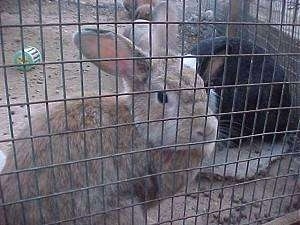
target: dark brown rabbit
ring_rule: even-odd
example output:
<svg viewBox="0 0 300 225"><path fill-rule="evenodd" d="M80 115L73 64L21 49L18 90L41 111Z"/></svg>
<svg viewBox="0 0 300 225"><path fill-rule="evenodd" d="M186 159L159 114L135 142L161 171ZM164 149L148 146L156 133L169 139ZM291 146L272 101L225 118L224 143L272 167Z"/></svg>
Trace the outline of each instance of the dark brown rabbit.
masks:
<svg viewBox="0 0 300 225"><path fill-rule="evenodd" d="M112 75L119 75L123 85L123 95L116 97L95 96L88 99L67 101L65 111L64 104L58 105L50 111L49 126L46 115L40 114L32 120L32 134L27 126L16 139L15 146L8 155L5 166L0 176L1 186L0 225L66 224L121 225L146 224L144 201L172 195L181 187L187 184L186 175L191 182L194 171L170 172L198 166L203 154L209 154L214 148L213 141L216 137L217 121L207 109L207 97L202 79L196 76L195 70L188 67L181 68L179 59L168 59L167 71L165 59L153 59L151 63L148 59L137 59L146 55L126 37L109 31L92 29L84 29L74 35L74 41L86 58L93 59L94 64L104 71ZM111 58L123 58L117 62L113 60L102 60ZM128 59L134 55L136 60ZM132 92L136 93L133 98Z"/></svg>
<svg viewBox="0 0 300 225"><path fill-rule="evenodd" d="M237 137L255 134L264 134L265 140L269 141L278 140L284 135L272 133L296 129L292 121L289 121L289 115L291 103L290 85L286 82L285 72L272 57L259 55L265 53L265 50L256 44L239 38L228 38L222 35L221 37L211 38L200 41L192 50L192 55L197 55L197 72L203 79L206 85L216 86L211 93L217 99L222 96L222 101L214 101L219 112L224 114L220 116L219 122L220 138ZM238 55L229 57L225 61L225 57L210 57L206 55L224 55L227 49L228 55ZM249 54L241 57L237 54ZM241 85L236 87L233 85Z"/></svg>

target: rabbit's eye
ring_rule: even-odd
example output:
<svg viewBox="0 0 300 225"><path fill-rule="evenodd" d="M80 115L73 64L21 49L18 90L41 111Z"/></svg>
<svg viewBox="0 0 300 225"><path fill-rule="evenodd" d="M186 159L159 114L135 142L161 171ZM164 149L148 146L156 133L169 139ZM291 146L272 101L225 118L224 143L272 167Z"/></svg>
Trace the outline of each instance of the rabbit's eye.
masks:
<svg viewBox="0 0 300 225"><path fill-rule="evenodd" d="M167 103L168 101L168 97L166 93L162 91L159 91L157 94L157 95L159 102L163 104L163 103Z"/></svg>

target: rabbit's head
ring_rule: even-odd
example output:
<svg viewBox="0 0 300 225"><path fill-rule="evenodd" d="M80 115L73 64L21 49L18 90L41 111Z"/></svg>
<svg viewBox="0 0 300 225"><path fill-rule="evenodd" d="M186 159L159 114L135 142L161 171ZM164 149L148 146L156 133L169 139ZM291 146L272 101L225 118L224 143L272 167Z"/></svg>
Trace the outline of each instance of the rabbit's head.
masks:
<svg viewBox="0 0 300 225"><path fill-rule="evenodd" d="M146 139L150 141L150 145L155 147L165 145L188 144L188 143L214 140L216 136L217 121L215 117L211 116L206 116L211 113L207 106L207 97L204 87L203 81L196 73L194 69L180 66L180 60L176 59L155 59L149 60L147 56L138 47L134 46L130 40L123 36L109 31L100 30L90 29L82 29L81 32L74 35L74 43L80 48L83 55L89 59L93 59L93 63L97 65L100 69L112 75L119 75L123 82L123 92L127 93L126 100L129 111L132 112L133 118L139 132ZM214 149L214 143L208 143L204 145L206 154ZM192 149L199 149L202 144L196 144L191 146ZM187 146L183 146L180 148L187 148Z"/></svg>
<svg viewBox="0 0 300 225"><path fill-rule="evenodd" d="M75 44L81 49L84 56L91 59L118 58L123 58L123 60L113 61L94 61L95 64L108 73L114 75L118 74L122 77L123 83L123 91L127 93L138 92L133 96L127 96L128 109L133 113L134 121L138 122L137 127L141 135L155 147L164 145L169 146L173 146L177 144L183 144L182 147L177 147L177 149L185 149L189 146L183 145L189 143L214 140L216 138L217 124L217 119L213 116L207 116L211 112L207 105L207 95L205 89L200 89L204 87L202 78L196 75L195 68L190 67L182 63L181 59L175 57L177 48L178 25L173 22L178 22L176 6L170 3L162 2L153 9L152 19L156 22L169 21L169 24L145 24L146 20L138 20L144 24L136 24L134 32L130 29L124 32L125 36L107 31L99 31L91 29L86 29L81 31L81 35L76 34L74 38ZM207 154L214 149L214 143L208 143L204 145ZM190 147L197 150L202 147L202 144L195 144ZM167 59L161 59L160 56L174 56ZM150 60L148 56L152 56L157 57Z"/></svg>
<svg viewBox="0 0 300 225"><path fill-rule="evenodd" d="M198 74L202 77L206 85L210 79L210 85L218 85L222 84L223 76L223 72L225 61L225 57L221 55L230 54L239 54L240 50L242 54L244 50L242 44L240 49L241 40L238 38L229 38L225 36L218 37L206 39L199 42L191 51L192 55L197 55L197 70ZM236 69L237 63L238 60L228 56L227 61L227 67L234 68L233 71L237 70ZM230 79L234 82L235 81L235 77L232 72L232 76L225 78ZM241 60L245 61L245 57L242 57ZM249 45L251 50L253 46ZM226 70L229 71L229 68ZM200 56L205 55L207 56Z"/></svg>

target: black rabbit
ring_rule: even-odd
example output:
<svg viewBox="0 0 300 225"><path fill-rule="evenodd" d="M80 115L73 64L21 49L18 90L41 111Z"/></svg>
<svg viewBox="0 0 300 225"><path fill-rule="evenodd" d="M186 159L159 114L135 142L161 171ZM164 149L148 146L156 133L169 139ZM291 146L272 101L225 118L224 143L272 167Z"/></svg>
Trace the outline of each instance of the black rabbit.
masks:
<svg viewBox="0 0 300 225"><path fill-rule="evenodd" d="M225 61L225 57L221 57L200 56L203 55L224 55L227 47L227 51L228 55L237 54L260 54L265 53L262 48L250 42L245 41L238 38L229 38L222 36L220 37L212 38L201 41L192 50L191 55L197 55L197 72L203 79L206 85L219 87L214 87L210 93L222 98L217 101L217 106L220 110L219 113L229 113L219 117L219 138L236 137L267 132L283 131L291 127L288 122L289 109L279 109L282 107L287 107L291 106L291 97L288 84L279 84L275 82L285 82L285 71L276 63L272 57L259 55L249 56L229 56ZM273 140L274 134L263 135L267 141ZM257 112L244 112L232 114L229 112L235 112L251 110L257 110ZM226 86L235 84L242 85L238 87ZM283 135L276 134L275 139L276 140ZM245 114L244 125L242 128L243 118ZM232 124L230 128L231 115L232 117ZM257 118L255 123L255 113ZM247 87L248 83L252 85ZM219 86L226 85L223 88Z"/></svg>

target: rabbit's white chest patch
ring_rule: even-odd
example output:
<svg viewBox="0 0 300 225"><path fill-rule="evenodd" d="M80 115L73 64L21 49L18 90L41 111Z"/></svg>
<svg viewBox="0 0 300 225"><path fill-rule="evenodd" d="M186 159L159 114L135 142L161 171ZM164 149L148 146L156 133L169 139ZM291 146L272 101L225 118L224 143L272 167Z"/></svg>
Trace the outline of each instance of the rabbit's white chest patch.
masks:
<svg viewBox="0 0 300 225"><path fill-rule="evenodd" d="M188 67L194 69L196 69L196 58L183 58L183 64ZM187 56L193 56L190 54L186 54L188 55L184 55Z"/></svg>

